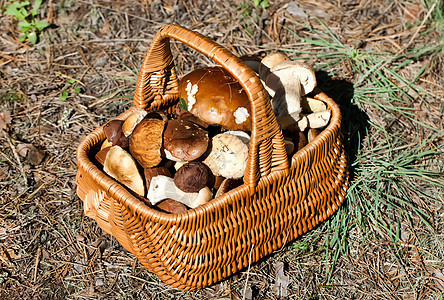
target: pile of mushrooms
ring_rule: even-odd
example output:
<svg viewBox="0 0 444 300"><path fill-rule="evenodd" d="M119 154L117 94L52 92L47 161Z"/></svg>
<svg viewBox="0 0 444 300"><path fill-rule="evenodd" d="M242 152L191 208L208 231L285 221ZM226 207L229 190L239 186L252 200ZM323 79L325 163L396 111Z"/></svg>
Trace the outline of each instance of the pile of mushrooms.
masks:
<svg viewBox="0 0 444 300"><path fill-rule="evenodd" d="M251 107L247 94L237 80L222 67L207 67L192 71L181 79L178 87L179 101L171 115L161 111L146 112L140 109L135 111L125 120L110 120L103 128L106 138L95 157L104 172L125 186L149 206L168 213L179 213L202 205L242 184L248 156L251 126ZM259 61L247 59L245 61L258 75L271 97L271 105L285 136L286 149L289 156L303 147L320 132L319 128L326 126L330 117L330 113L323 102L302 96L311 92L316 84L314 73L310 68L292 61L284 54L272 54Z"/></svg>

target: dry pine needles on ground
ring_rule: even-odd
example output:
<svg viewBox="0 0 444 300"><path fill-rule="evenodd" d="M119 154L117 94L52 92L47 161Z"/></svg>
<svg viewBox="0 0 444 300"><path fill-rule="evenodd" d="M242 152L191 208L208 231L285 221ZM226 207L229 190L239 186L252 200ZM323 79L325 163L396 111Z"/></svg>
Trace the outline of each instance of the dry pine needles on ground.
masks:
<svg viewBox="0 0 444 300"><path fill-rule="evenodd" d="M443 122L444 75L442 2L438 1L238 1L45 1L34 18L48 21L51 25L40 33L38 43L21 42L17 18L3 15L5 7L13 2L2 0L0 24L0 298L45 299L49 298L88 299L102 298L183 299L275 299L287 297L297 299L407 299L436 299L444 290ZM159 28L166 23L176 23L202 33L238 55L261 55L274 50L283 51L293 59L304 61L316 70L320 87L341 105L346 139L353 177L345 205L329 220L301 238L223 282L200 291L186 292L172 289L146 270L111 237L107 235L90 219L84 216L82 203L75 193L76 148L82 138L94 129L130 106L139 67L150 41ZM208 59L178 43L172 43L175 61L181 74L210 63Z"/></svg>

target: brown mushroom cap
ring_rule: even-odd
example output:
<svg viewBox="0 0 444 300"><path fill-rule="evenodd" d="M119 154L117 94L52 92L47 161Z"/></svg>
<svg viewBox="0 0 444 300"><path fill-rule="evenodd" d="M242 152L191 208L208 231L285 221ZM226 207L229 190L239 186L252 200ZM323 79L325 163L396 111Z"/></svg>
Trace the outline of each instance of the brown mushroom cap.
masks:
<svg viewBox="0 0 444 300"><path fill-rule="evenodd" d="M181 166L177 171L174 176L174 182L177 187L181 190L188 193L193 192L197 192L206 186L211 180L211 172L208 167L204 164L200 162L192 161Z"/></svg>
<svg viewBox="0 0 444 300"><path fill-rule="evenodd" d="M174 214L178 214L183 212L187 210L186 206L183 204L179 202L172 199L165 199L157 204L156 207L161 210L168 213Z"/></svg>
<svg viewBox="0 0 444 300"><path fill-rule="evenodd" d="M213 125L217 124L229 130L238 130L251 131L251 106L247 94L238 81L222 67L208 67L195 70L183 77L179 84L179 98L185 99L187 103L188 109L191 113L207 123Z"/></svg>
<svg viewBox="0 0 444 300"><path fill-rule="evenodd" d="M164 121L162 120L146 118L136 125L130 137L129 150L132 155L143 168L150 168L158 165L162 159L160 150L162 146L162 135L164 127Z"/></svg>
<svg viewBox="0 0 444 300"><path fill-rule="evenodd" d="M159 166L161 167L156 167L144 169L144 173L146 189L148 190L151 182L151 179L156 176L161 175L171 177L171 173L170 172L166 167L163 167Z"/></svg>
<svg viewBox="0 0 444 300"><path fill-rule="evenodd" d="M164 149L171 153L172 156L183 161L191 161L200 157L207 149L209 141L208 132L203 129L193 122L185 118L186 119L172 119L167 122L164 134Z"/></svg>
<svg viewBox="0 0 444 300"><path fill-rule="evenodd" d="M228 178L224 179L217 190L215 197L216 198L229 191L243 184L243 183L242 179L237 179Z"/></svg>
<svg viewBox="0 0 444 300"><path fill-rule="evenodd" d="M95 158L99 164L100 163L103 166L107 155L112 145L109 146L102 149L96 153Z"/></svg>
<svg viewBox="0 0 444 300"><path fill-rule="evenodd" d="M129 142L128 137L125 136L122 129L122 126L124 122L123 120L112 120L105 124L103 128L105 134L108 141L114 145L120 146L123 148L127 148Z"/></svg>

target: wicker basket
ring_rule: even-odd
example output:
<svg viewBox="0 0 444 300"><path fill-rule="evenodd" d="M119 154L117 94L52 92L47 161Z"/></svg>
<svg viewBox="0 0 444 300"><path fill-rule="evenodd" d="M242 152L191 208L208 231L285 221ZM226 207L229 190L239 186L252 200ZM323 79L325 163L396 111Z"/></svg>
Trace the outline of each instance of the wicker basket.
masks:
<svg viewBox="0 0 444 300"><path fill-rule="evenodd" d="M78 169L77 178L77 193L83 201L86 215L94 219L102 229L116 238L121 245L137 257L142 264L166 283L174 287L187 290L202 288L221 280L267 255L311 229L334 213L343 201L348 185L348 169L340 131L341 115L337 104L322 92L317 92L314 98L324 101L332 112L330 124L310 143L290 158L286 154L282 133L272 111L268 96L256 74L238 58L224 48L200 34L175 25L165 25L155 36L143 62L138 79L133 102L134 106L116 118L125 120L136 108L170 110L177 101L178 80L168 39L172 38L202 53L227 70L238 80L246 91L251 102L252 126L248 163L242 185L215 199L206 204L180 214L166 214L148 207L124 187L105 174L91 161L104 137L103 126L96 129L81 142L77 150Z"/></svg>

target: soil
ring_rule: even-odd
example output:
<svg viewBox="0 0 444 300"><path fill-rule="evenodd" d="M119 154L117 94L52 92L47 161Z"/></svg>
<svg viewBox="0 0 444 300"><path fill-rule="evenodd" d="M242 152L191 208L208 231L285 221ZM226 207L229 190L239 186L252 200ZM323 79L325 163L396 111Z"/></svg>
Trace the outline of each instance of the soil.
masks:
<svg viewBox="0 0 444 300"><path fill-rule="evenodd" d="M425 36L416 33L427 13L421 1L351 1L302 0L295 2L270 0L268 8L255 7L252 1L185 0L67 1L48 0L44 2L37 16L51 23L41 34L37 44L19 41L20 34L16 20L9 16L0 15L0 299L167 299L282 299L273 287L277 276L290 281L285 291L290 299L401 299L416 296L415 300L434 297L443 291L444 277L423 277L412 283L419 290L399 289L395 279L390 281L391 267L412 270L386 253L390 245L377 243L365 245L360 257L339 257L333 276L329 278L330 262L321 264L322 233L308 235L314 248L302 253L291 243L270 256L221 282L199 291L187 292L171 288L147 270L111 236L103 232L95 221L85 216L82 202L76 193L77 146L86 135L132 106L132 97L141 63L154 36L163 25L173 23L200 32L239 56L246 55L262 56L277 49L287 52L290 57L304 56L304 51L330 51L319 47L307 47L293 32L313 38L300 24L307 22L320 30L325 30L320 20L348 48L397 53L415 37L413 43L428 45L428 38L439 39L438 33ZM418 85L434 94L431 104L418 113L418 119L434 127L442 127L442 100L444 96L443 53L429 65L427 60L412 61L403 71L406 78L413 78L424 65L428 66ZM329 73L317 73L329 96L351 102L351 98L333 85L339 82L350 88L357 79L355 72L344 62L330 65ZM179 77L198 67L213 64L208 58L177 42L172 42L172 50ZM376 123L389 122L381 112L368 105L367 116ZM394 134L423 135L421 127L409 131L393 126ZM312 56L303 62L315 68L325 62ZM376 272L380 260L386 261L385 274ZM284 274L276 271L279 262L285 262ZM9 1L0 0L0 7L5 8Z"/></svg>

